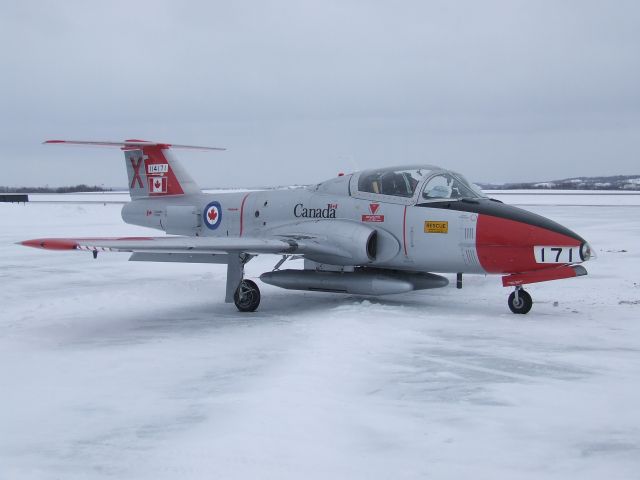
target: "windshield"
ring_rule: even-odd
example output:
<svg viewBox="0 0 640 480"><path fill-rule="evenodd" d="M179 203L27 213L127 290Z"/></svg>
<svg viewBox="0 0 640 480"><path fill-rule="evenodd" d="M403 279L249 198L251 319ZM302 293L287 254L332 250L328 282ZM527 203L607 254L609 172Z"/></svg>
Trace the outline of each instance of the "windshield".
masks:
<svg viewBox="0 0 640 480"><path fill-rule="evenodd" d="M436 175L427 180L423 189L422 196L423 200L440 200L444 199L457 200L465 198L486 198L480 189L476 186L469 183L465 178L458 174L454 174L450 172L444 172Z"/></svg>
<svg viewBox="0 0 640 480"><path fill-rule="evenodd" d="M416 187L431 171L427 169L416 168L410 169L387 168L384 169L364 171L360 176L358 182L358 191L363 192L385 195L404 197L408 198L413 197Z"/></svg>

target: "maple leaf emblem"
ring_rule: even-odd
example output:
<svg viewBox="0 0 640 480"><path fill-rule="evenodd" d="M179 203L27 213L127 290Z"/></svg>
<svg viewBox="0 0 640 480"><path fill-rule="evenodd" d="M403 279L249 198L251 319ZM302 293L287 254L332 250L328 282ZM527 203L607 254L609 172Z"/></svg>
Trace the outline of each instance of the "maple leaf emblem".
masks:
<svg viewBox="0 0 640 480"><path fill-rule="evenodd" d="M215 222L216 218L217 218L218 214L217 210L215 208L211 208L207 215L208 217L208 218L211 222Z"/></svg>
<svg viewBox="0 0 640 480"><path fill-rule="evenodd" d="M156 180L154 184L155 188L158 189L161 187L161 182L158 180Z"/></svg>

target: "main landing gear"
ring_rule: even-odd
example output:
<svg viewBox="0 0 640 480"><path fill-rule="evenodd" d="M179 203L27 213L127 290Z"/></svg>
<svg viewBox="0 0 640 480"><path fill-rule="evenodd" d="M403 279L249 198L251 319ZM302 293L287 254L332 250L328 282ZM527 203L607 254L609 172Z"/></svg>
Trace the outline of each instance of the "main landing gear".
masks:
<svg viewBox="0 0 640 480"><path fill-rule="evenodd" d="M256 310L260 304L261 296L259 288L255 281L244 279L244 265L252 259L253 255L242 253L237 255L233 255L229 254L227 266L227 277L225 303L229 303L233 302L239 311L244 312L252 312ZM291 255L283 255L281 260L278 261L273 270L276 271L285 261L290 260L301 259L301 256Z"/></svg>
<svg viewBox="0 0 640 480"><path fill-rule="evenodd" d="M261 297L260 291L256 283L251 280L244 279L244 265L254 257L251 255L243 253L236 255L229 254L227 266L227 277L225 302L228 303L234 302L240 312L253 312L259 307Z"/></svg>
<svg viewBox="0 0 640 480"><path fill-rule="evenodd" d="M244 312L252 312L256 310L259 305L261 297L259 288L256 283L251 280L243 279L240 283L234 294L234 302L239 311Z"/></svg>
<svg viewBox="0 0 640 480"><path fill-rule="evenodd" d="M529 293L524 290L521 286L517 286L513 292L509 295L508 302L509 307L512 312L516 314L526 314L531 310L532 306L532 299Z"/></svg>

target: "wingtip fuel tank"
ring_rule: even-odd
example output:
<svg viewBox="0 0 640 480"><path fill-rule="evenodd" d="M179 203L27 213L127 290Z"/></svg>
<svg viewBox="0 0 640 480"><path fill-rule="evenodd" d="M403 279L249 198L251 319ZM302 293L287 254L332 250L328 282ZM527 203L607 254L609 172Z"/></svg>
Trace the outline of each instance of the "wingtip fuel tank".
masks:
<svg viewBox="0 0 640 480"><path fill-rule="evenodd" d="M427 273L392 271L370 268L361 268L351 272L342 272L303 270L283 270L264 273L259 277L263 282L286 289L343 293L362 295L381 295L405 293L416 290L439 288L447 286L449 282L447 278L438 275Z"/></svg>

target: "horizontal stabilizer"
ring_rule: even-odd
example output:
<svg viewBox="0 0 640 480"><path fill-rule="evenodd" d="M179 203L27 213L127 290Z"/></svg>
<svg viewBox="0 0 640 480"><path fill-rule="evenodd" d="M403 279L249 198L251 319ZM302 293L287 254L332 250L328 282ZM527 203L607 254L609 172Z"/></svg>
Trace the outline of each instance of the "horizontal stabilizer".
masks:
<svg viewBox="0 0 640 480"><path fill-rule="evenodd" d="M210 150L219 151L227 150L225 148L215 147L197 146L176 144L172 144L164 142L156 142L132 139L121 142L103 141L88 141L66 140L48 140L42 143L45 144L55 144L78 145L99 146L129 148L138 148L155 146L163 148L167 148L188 149L208 151Z"/></svg>
<svg viewBox="0 0 640 480"><path fill-rule="evenodd" d="M130 139L119 142L105 141L63 140L46 140L43 144L55 144L84 146L117 147L124 151L125 165L129 182L129 190L132 200L142 198L200 194L201 190L193 179L187 172L172 152L172 148L187 149L203 151L223 151L225 148L162 143L136 139Z"/></svg>

